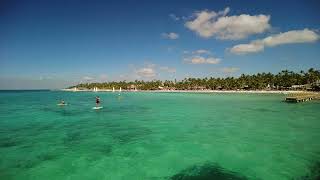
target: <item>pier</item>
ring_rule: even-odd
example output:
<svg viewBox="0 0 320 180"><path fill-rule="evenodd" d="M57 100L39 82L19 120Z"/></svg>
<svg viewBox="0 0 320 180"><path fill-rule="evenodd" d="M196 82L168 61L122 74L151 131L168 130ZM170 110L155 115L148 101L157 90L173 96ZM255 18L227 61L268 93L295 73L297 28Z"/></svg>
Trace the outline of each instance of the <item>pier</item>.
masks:
<svg viewBox="0 0 320 180"><path fill-rule="evenodd" d="M289 94L285 99L286 102L295 102L293 103L304 102L314 100L320 100L320 93L314 93L310 92L312 93L297 93Z"/></svg>

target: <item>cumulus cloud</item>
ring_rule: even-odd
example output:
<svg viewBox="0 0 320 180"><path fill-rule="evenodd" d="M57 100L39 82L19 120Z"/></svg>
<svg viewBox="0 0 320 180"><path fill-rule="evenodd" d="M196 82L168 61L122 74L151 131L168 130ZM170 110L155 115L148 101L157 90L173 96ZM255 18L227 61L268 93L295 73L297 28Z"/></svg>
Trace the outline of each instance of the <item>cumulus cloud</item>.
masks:
<svg viewBox="0 0 320 180"><path fill-rule="evenodd" d="M146 80L155 79L159 79L161 75L164 75L167 73L176 73L176 69L173 67L165 66L161 66L157 64L153 64L152 62L148 61L149 62L144 62L144 64L143 65L139 65L137 66L133 64L130 64L129 66L131 70L127 73L123 74L120 78L123 80L129 80L142 79Z"/></svg>
<svg viewBox="0 0 320 180"><path fill-rule="evenodd" d="M184 62L188 63L189 64L216 64L220 63L221 59L220 58L210 57L205 57L197 55L198 56L187 57L189 58L184 58Z"/></svg>
<svg viewBox="0 0 320 180"><path fill-rule="evenodd" d="M203 49L197 49L199 50L190 51L186 51L186 50L182 52L183 54L188 55L188 54L191 55L189 54L198 55L207 55L211 54L211 51Z"/></svg>
<svg viewBox="0 0 320 180"><path fill-rule="evenodd" d="M299 43L303 43L314 42L318 40L319 39L319 35L313 31L308 29L303 29L305 30L295 30L282 33L272 36L266 37L268 38L263 39L263 43L267 46L271 46L270 47L279 45L284 44Z"/></svg>
<svg viewBox="0 0 320 180"><path fill-rule="evenodd" d="M169 14L169 17L175 21L179 21L181 19L179 17L174 14Z"/></svg>
<svg viewBox="0 0 320 180"><path fill-rule="evenodd" d="M243 14L236 16L227 16L230 10L228 6L222 11L217 12L211 11L206 10L194 13L194 18L191 20L186 22L185 25L187 28L195 32L202 37L206 38L215 37L219 39L234 40L242 39L247 37L250 35L262 33L270 29L271 25L269 24L270 16L261 14L259 15L253 15Z"/></svg>
<svg viewBox="0 0 320 180"><path fill-rule="evenodd" d="M162 37L165 37L163 38L174 40L179 38L179 34L172 32L168 33L162 33Z"/></svg>
<svg viewBox="0 0 320 180"><path fill-rule="evenodd" d="M294 30L283 33L281 33L264 38L265 39L257 40L253 41L248 44L241 44L233 46L230 50L231 53L236 54L242 54L253 53L263 51L265 47L272 47L285 44L304 43L309 43L317 41L320 37L317 33L313 31L308 29L303 29L305 30Z"/></svg>
<svg viewBox="0 0 320 180"><path fill-rule="evenodd" d="M137 70L136 71L137 75L141 77L150 78L152 78L156 76L156 73L154 69L150 67L143 67L145 68L141 68Z"/></svg>
<svg viewBox="0 0 320 180"><path fill-rule="evenodd" d="M234 73L240 70L240 68L234 67L224 67L226 68L222 68L221 71L224 73Z"/></svg>
<svg viewBox="0 0 320 180"><path fill-rule="evenodd" d="M216 64L220 63L221 59L212 56L210 51L208 50L202 49L198 49L200 50L190 51L191 52L187 51L188 52L183 54L187 55L183 58L183 62L185 63L192 64Z"/></svg>
<svg viewBox="0 0 320 180"><path fill-rule="evenodd" d="M162 72L163 71L170 73L176 73L176 69L175 68L171 68L166 66L163 66L159 68Z"/></svg>
<svg viewBox="0 0 320 180"><path fill-rule="evenodd" d="M193 54L209 54L212 53L208 50L202 49L198 49L200 50L193 51Z"/></svg>
<svg viewBox="0 0 320 180"><path fill-rule="evenodd" d="M248 44L240 44L235 46L230 49L230 52L234 54L243 54L259 52L264 50L264 44L259 41L255 41Z"/></svg>

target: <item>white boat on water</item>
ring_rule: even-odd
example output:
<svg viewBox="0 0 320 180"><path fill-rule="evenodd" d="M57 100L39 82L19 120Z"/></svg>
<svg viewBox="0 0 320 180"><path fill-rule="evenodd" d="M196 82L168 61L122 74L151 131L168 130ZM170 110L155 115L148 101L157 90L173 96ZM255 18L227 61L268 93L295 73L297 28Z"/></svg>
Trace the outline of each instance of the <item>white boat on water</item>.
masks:
<svg viewBox="0 0 320 180"><path fill-rule="evenodd" d="M120 86L119 90L119 94L117 95L121 95L121 91L122 91Z"/></svg>

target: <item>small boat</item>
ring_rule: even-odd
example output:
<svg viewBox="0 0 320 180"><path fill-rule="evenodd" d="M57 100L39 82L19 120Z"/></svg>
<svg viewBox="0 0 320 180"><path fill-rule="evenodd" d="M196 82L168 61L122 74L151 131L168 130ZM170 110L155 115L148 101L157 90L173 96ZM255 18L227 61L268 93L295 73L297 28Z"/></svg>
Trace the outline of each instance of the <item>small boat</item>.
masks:
<svg viewBox="0 0 320 180"><path fill-rule="evenodd" d="M119 93L118 95L120 95L121 91L122 91L121 88L120 86Z"/></svg>

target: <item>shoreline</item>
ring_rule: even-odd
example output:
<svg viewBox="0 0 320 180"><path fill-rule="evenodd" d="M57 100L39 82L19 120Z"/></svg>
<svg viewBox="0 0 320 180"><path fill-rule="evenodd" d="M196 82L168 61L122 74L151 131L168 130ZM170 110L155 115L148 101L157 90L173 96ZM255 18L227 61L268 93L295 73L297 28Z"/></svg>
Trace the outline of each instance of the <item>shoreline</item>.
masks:
<svg viewBox="0 0 320 180"><path fill-rule="evenodd" d="M303 91L296 91L290 90L286 91L274 90L122 90L121 92L139 92L162 93L234 93L253 94L292 94L311 93L317 93L319 92ZM102 89L97 91L91 90L83 90L65 89L60 89L60 91L75 92L120 92L120 91L119 90L113 91L109 89Z"/></svg>

